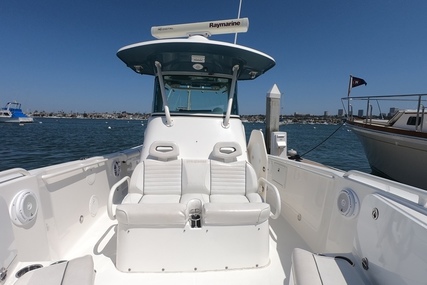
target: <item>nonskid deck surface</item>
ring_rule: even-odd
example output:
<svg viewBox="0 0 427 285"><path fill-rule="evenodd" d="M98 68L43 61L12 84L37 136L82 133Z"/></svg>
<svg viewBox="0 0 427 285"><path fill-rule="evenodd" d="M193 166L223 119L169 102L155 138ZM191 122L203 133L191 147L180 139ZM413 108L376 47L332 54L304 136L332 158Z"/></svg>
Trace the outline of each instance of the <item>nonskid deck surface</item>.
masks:
<svg viewBox="0 0 427 285"><path fill-rule="evenodd" d="M263 268L240 270L232 270L200 272L172 273L127 273L118 271L115 266L116 252L116 221L111 221L106 214L75 244L77 245L67 253L66 258L73 258L89 254L93 256L96 273L95 284L206 284L288 284L288 280L291 264L291 256L292 250L296 247L309 249L303 240L300 238L289 224L281 217L276 220L270 220L270 264ZM200 258L209 258L209 256L205 256L200 251ZM162 249L159 249L159 255L162 255Z"/></svg>

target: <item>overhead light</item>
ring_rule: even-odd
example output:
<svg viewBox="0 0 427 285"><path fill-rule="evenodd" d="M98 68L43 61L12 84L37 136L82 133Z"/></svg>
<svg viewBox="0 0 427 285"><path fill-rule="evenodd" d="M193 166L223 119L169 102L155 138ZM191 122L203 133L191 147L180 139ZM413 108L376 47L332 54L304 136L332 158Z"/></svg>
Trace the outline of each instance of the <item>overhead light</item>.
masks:
<svg viewBox="0 0 427 285"><path fill-rule="evenodd" d="M193 68L196 70L202 70L203 69L203 65L201 64L196 63L196 64L193 65Z"/></svg>
<svg viewBox="0 0 427 285"><path fill-rule="evenodd" d="M254 71L250 71L252 72L249 72L250 78L253 79L257 76L258 72Z"/></svg>

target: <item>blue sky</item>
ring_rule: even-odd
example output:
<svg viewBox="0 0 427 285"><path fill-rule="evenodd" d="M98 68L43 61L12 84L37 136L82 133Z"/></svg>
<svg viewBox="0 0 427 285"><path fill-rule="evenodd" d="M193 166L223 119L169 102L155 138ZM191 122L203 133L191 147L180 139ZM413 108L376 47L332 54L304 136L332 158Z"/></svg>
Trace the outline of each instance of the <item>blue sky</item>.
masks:
<svg viewBox="0 0 427 285"><path fill-rule="evenodd" d="M427 0L359 0L276 0L266 1L244 0L240 16L249 18L250 24L248 33L238 35L238 43L267 53L276 60L276 66L256 80L243 82L239 84L241 114L265 114L266 92L276 83L283 94L281 105L283 114L301 113L322 114L326 111L333 115L342 107L340 98L346 96L350 74L365 79L369 85L353 88L352 95L370 95L420 93L427 92ZM114 0L92 1L22 0L5 0L0 2L0 104L4 105L7 101L16 100L21 102L25 111L43 110L54 111L151 112L152 77L138 75L126 67L116 56L117 50L125 45L153 39L150 33L150 26L236 18L240 1L220 0L213 1L195 0L118 1ZM234 35L211 38L233 42Z"/></svg>

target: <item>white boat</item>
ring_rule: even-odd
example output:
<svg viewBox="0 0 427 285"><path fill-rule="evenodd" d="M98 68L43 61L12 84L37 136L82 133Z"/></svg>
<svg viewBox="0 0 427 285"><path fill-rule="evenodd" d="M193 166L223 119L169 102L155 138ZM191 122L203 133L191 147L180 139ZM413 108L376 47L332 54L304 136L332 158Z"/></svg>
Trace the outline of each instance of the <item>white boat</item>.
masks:
<svg viewBox="0 0 427 285"><path fill-rule="evenodd" d="M352 129L362 143L373 173L404 183L419 187L427 190L427 177L424 172L427 166L427 120L426 113L422 104L426 95L404 95L382 96L351 97L352 104L355 104L356 100L361 100L365 106L368 105L367 117L352 117L347 122L347 126ZM384 119L378 116L376 118L372 115L371 106L375 101L380 102L407 103L412 101L416 105L416 109L401 108L403 109L392 108L392 112L388 114L389 119Z"/></svg>
<svg viewBox="0 0 427 285"><path fill-rule="evenodd" d="M4 107L0 109L0 123L31 123L33 122L33 118L28 116L24 113L23 112L21 108L21 104L15 101L13 102L8 102L5 107Z"/></svg>
<svg viewBox="0 0 427 285"><path fill-rule="evenodd" d="M256 50L238 45L209 40L199 35L224 26L243 26L243 19L194 25L157 27L155 31L191 30L189 39L162 39L126 46L118 51L118 57L137 73L154 76L154 97L153 112L148 122L143 145L116 153L27 171L20 168L0 172L0 283L6 284L236 284L424 284L427 265L427 193L416 188L356 171L347 172L288 159L283 151L286 143L282 134L273 137L271 146L279 155L267 155L263 132L255 129L246 142L244 127L237 112L236 82L257 78L275 65L273 58Z"/></svg>

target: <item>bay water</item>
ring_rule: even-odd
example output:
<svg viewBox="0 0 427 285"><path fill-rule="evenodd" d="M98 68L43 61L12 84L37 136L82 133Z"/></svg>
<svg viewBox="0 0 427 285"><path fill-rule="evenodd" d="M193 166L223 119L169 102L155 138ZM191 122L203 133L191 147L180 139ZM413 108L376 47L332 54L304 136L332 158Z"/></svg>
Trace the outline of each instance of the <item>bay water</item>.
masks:
<svg viewBox="0 0 427 285"><path fill-rule="evenodd" d="M19 125L15 124L0 124L0 171L18 167L28 170L69 161L107 154L127 149L142 144L146 121L134 120L79 119L52 118L36 119L34 124ZM287 131L288 147L297 151L299 155L303 155L303 159L309 159L336 168L344 170L357 170L370 173L371 171L361 145L356 136L344 126L338 125L310 124L289 124L280 126L280 131ZM265 130L265 123L244 123L247 139L253 129L260 129Z"/></svg>

